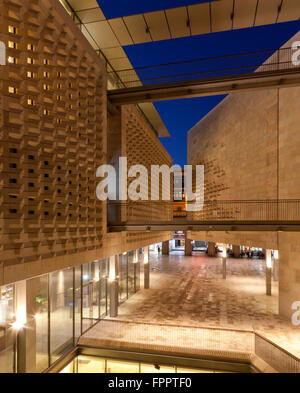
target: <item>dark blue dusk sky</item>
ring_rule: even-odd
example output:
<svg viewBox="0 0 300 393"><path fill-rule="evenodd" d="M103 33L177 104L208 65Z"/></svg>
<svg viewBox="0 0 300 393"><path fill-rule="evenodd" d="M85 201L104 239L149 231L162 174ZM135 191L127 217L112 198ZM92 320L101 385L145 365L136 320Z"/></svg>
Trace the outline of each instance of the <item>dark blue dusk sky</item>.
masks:
<svg viewBox="0 0 300 393"><path fill-rule="evenodd" d="M134 68L181 61L223 56L234 54L251 52L263 50L276 49L280 47L300 30L300 21L296 21L238 30L229 31L148 43L123 47ZM206 97L159 102L154 103L162 119L166 125L171 135L169 138L161 138L162 142L172 157L175 163L182 165L187 163L187 131L198 122L224 98L223 96ZM125 2L120 0L99 0L100 6L108 18L191 4L202 2L198 0L170 0L140 1L134 0ZM137 70L138 75L142 79L162 76L181 73L188 73L198 71L199 66L187 64L178 66L166 67L156 70ZM237 58L230 64L211 62L205 66L205 70L217 70L222 64L225 68L243 66L242 58ZM258 66L270 55L262 55L250 60L250 64Z"/></svg>
<svg viewBox="0 0 300 393"><path fill-rule="evenodd" d="M189 5L202 3L206 3L215 0L149 0L112 0L97 0L102 10L107 18L112 18L142 13L171 8L174 8Z"/></svg>

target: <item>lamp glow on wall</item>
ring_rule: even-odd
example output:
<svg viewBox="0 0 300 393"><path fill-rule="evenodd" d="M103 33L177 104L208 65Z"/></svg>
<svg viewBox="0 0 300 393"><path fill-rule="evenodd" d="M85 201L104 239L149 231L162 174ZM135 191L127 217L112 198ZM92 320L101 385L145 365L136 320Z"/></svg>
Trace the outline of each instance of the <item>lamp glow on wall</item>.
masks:
<svg viewBox="0 0 300 393"><path fill-rule="evenodd" d="M222 257L225 258L227 257L227 249L226 245L223 245L222 253Z"/></svg>
<svg viewBox="0 0 300 393"><path fill-rule="evenodd" d="M18 331L22 329L23 328L24 328L26 321L19 320L17 319L12 325L13 329Z"/></svg>
<svg viewBox="0 0 300 393"><path fill-rule="evenodd" d="M115 257L113 256L114 257L110 257L109 264L109 275L108 280L109 282L113 282L116 278L115 261Z"/></svg>
<svg viewBox="0 0 300 393"><path fill-rule="evenodd" d="M278 250L274 250L274 259L277 260L279 259L279 251Z"/></svg>
<svg viewBox="0 0 300 393"><path fill-rule="evenodd" d="M113 282L115 279L116 278L114 273L110 272L108 279L109 282Z"/></svg>
<svg viewBox="0 0 300 393"><path fill-rule="evenodd" d="M12 325L13 329L17 330L18 331L25 327L25 325L27 321L27 317L26 296L26 281L23 281L16 283L15 288L16 286L16 306L15 321Z"/></svg>
<svg viewBox="0 0 300 393"><path fill-rule="evenodd" d="M148 264L149 262L149 249L147 246L144 250L144 264Z"/></svg>
<svg viewBox="0 0 300 393"><path fill-rule="evenodd" d="M271 269L272 267L272 263L271 250L266 250L266 264L267 268Z"/></svg>
<svg viewBox="0 0 300 393"><path fill-rule="evenodd" d="M13 329L17 330L21 330L25 325L27 321L26 309L26 305L20 304L19 306L17 303L17 309L15 322L12 325Z"/></svg>

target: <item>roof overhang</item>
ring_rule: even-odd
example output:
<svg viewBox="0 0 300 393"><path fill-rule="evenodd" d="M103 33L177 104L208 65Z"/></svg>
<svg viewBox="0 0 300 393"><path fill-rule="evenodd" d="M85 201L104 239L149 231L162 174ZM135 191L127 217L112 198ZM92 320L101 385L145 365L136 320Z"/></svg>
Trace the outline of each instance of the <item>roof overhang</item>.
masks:
<svg viewBox="0 0 300 393"><path fill-rule="evenodd" d="M298 20L300 16L300 0L214 0L186 6L120 17L111 19L107 19L96 0L60 0L63 2L67 1L73 9L83 25L82 32L95 50L101 50L108 63L108 71L113 71L123 87L131 87L126 85L126 80L140 80L124 50L123 46L198 35L277 23ZM140 108L160 137L169 136L168 131L153 103L139 104ZM131 69L131 74L119 72L125 69Z"/></svg>

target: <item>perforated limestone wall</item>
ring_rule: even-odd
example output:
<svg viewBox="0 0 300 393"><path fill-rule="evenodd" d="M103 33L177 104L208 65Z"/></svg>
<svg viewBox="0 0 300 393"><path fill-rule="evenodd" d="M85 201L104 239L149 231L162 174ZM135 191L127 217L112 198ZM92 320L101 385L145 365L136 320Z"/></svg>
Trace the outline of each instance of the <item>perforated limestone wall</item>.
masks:
<svg viewBox="0 0 300 393"><path fill-rule="evenodd" d="M149 202L135 202L128 200L127 219L134 221L145 221L145 218L150 221L167 221L172 219L173 207L171 202L173 197L172 174L170 177L170 188L166 182L162 182L162 176L160 176L157 183L151 181L151 165L157 165L159 166L166 165L170 168L173 164L172 159L163 146L149 125L134 105L122 106L122 154L127 156L128 162L128 168L134 165L144 165L148 173L148 194ZM159 184L159 201L151 201L151 187L155 188L155 184ZM162 197L164 190L170 192L170 200L164 201ZM128 179L128 188L131 182L135 179Z"/></svg>
<svg viewBox="0 0 300 393"><path fill-rule="evenodd" d="M95 175L97 167L105 162L106 146L106 76L105 69L100 60L57 0L0 0L0 39L7 47L7 65L0 67L0 142L1 199L0 238L0 282L15 281L74 263L84 262L96 255L103 245L103 236L105 229L105 207L96 198L95 192L97 181Z"/></svg>

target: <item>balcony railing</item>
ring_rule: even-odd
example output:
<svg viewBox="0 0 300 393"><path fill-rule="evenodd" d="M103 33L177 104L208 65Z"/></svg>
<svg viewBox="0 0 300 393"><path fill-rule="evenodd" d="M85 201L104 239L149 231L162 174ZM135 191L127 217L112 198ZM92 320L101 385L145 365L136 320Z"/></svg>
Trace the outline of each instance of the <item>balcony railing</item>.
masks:
<svg viewBox="0 0 300 393"><path fill-rule="evenodd" d="M104 348L108 345L110 349L119 349L132 351L166 353L186 356L191 355L206 359L218 359L242 362L252 362L254 354L275 371L283 373L300 373L300 359L267 338L253 331L225 328L191 326L137 321L104 319L96 327L81 337L79 344L83 346L99 347Z"/></svg>
<svg viewBox="0 0 300 393"><path fill-rule="evenodd" d="M300 200L239 200L235 201L229 200L224 200L222 201L217 200L213 201L209 201L205 202L202 210L197 212L192 212L188 213L189 219L200 221L212 221L216 220L229 221L255 221L264 222L281 221L285 222L290 221L300 221Z"/></svg>
<svg viewBox="0 0 300 393"><path fill-rule="evenodd" d="M216 200L206 201L203 206L202 210L190 212L188 210L186 219L187 221L208 222L226 221L235 222L285 222L289 223L296 222L300 222L300 200L296 199L294 200ZM108 220L110 223L131 222L143 223L162 222L177 220L173 216L173 202L165 201L159 201L155 202L149 201L125 201L123 202L109 202L108 207ZM179 217L177 219L185 219Z"/></svg>
<svg viewBox="0 0 300 393"><path fill-rule="evenodd" d="M255 334L255 353L258 357L262 359L274 369L281 373L300 373L300 359L290 353L276 344L256 333Z"/></svg>
<svg viewBox="0 0 300 393"><path fill-rule="evenodd" d="M150 85L205 79L225 77L257 73L270 73L276 71L287 71L299 69L299 65L293 61L292 57L295 52L291 47L235 54L224 56L194 59L185 61L131 68L116 71L120 82L115 83L113 87L119 89L126 87L129 88ZM116 72L112 71L108 74L114 77Z"/></svg>

